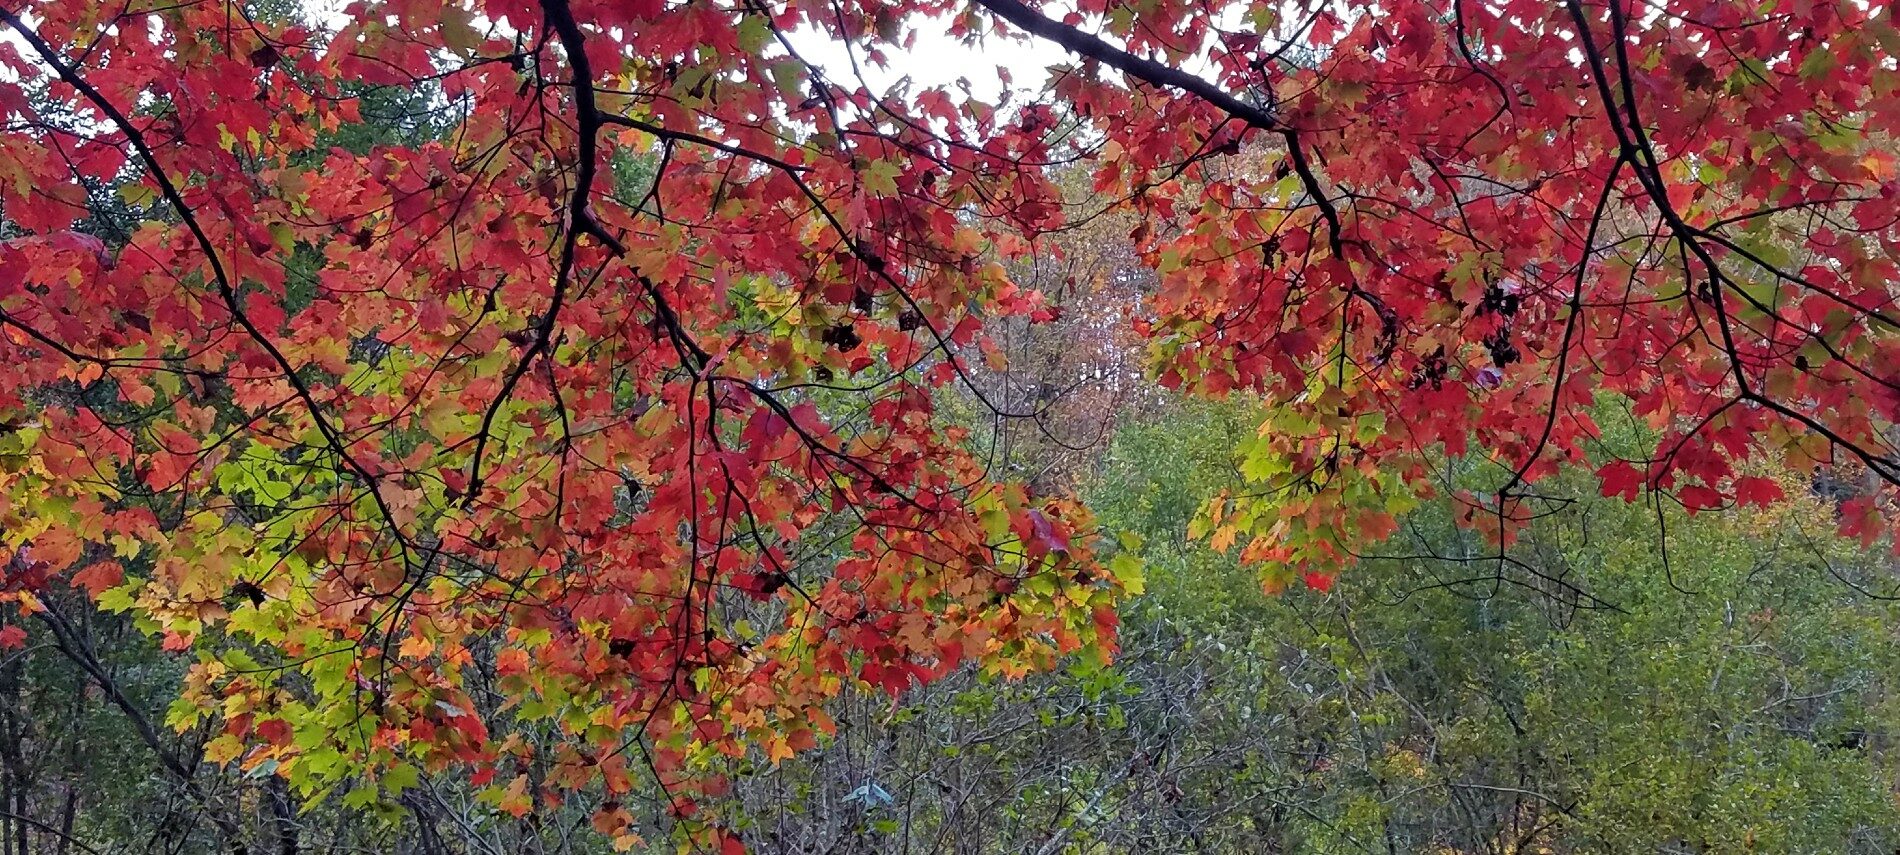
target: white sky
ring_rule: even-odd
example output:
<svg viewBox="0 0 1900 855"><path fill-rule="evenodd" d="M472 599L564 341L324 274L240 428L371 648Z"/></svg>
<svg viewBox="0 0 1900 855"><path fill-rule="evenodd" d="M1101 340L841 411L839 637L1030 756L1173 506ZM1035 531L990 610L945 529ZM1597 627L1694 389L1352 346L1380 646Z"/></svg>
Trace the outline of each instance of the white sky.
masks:
<svg viewBox="0 0 1900 855"><path fill-rule="evenodd" d="M1047 67L1074 61L1074 57L1062 48L1041 39L988 36L975 45L967 44L943 31L920 30L910 49L884 48L889 67L880 69L866 62L862 48L857 49L858 68L871 91L882 94L907 76L916 88L943 86L956 90L960 81L967 81L973 96L991 103L998 102L1005 87L996 69L1005 68L1013 81L1009 87L1019 95L1040 90L1048 77ZM793 32L788 38L807 61L821 68L828 79L842 84L856 80L844 45L816 31Z"/></svg>

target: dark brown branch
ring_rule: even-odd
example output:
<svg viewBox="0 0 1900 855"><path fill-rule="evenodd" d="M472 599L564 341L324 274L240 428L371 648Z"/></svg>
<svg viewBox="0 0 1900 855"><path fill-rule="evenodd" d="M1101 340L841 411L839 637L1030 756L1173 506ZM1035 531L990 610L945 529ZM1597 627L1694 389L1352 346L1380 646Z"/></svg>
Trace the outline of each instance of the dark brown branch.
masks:
<svg viewBox="0 0 1900 855"><path fill-rule="evenodd" d="M589 205L598 165L598 133L602 125L596 103L591 64L585 52L585 38L566 0L541 0L546 24L557 34L569 64L576 107L579 138L575 182L568 204L567 224L549 306L534 329L534 337L484 413L476 437L464 504L473 503L482 491L482 463L496 417L536 359L548 353L571 282L580 237L584 234L595 236L610 244L617 244L594 220Z"/></svg>
<svg viewBox="0 0 1900 855"><path fill-rule="evenodd" d="M1238 99L1210 82L1172 67L1134 55L1101 39L1046 17L1018 0L974 0L980 5L1028 33L1055 43L1070 51L1095 60L1132 76L1156 85L1177 89L1196 95L1255 128L1271 131L1283 131L1284 127L1271 112Z"/></svg>
<svg viewBox="0 0 1900 855"><path fill-rule="evenodd" d="M1550 403L1546 416L1546 422L1536 445L1503 488L1498 491L1501 512L1504 499L1520 484L1547 446L1557 420L1570 350L1583 308L1583 294L1597 233L1608 210L1610 199L1626 158L1619 156L1613 163L1587 228L1563 331L1559 345Z"/></svg>
<svg viewBox="0 0 1900 855"><path fill-rule="evenodd" d="M623 116L603 113L598 115L602 123L625 127L641 131L661 139L688 142L759 162L789 173L809 172L809 168L791 164L775 157L698 134L669 129L643 121Z"/></svg>

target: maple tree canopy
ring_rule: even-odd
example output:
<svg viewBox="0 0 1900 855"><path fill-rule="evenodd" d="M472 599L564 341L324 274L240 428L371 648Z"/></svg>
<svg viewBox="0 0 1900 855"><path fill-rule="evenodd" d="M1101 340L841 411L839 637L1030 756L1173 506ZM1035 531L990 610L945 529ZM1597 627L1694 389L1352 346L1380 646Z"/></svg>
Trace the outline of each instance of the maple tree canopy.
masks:
<svg viewBox="0 0 1900 855"><path fill-rule="evenodd" d="M1894 131L1900 120L1900 31L1885 4L1815 0L1106 3L632 0L360 0L313 17L234 2L0 0L0 421L0 524L8 593L29 614L46 586L75 585L196 657L170 724L217 723L208 758L286 775L307 795L366 771L397 793L422 770L465 768L511 812L582 786L625 792L636 773L658 775L687 816L727 755L790 756L831 729L822 704L856 679L896 692L970 662L1005 676L1112 649L1116 601L1139 586L1138 563L1096 532L1084 507L1008 482L936 407L957 394L1011 417L974 379L1003 362L984 330L1057 313L1006 267L1104 212L1127 212L1156 289L1130 318L1162 383L1205 394L1257 393L1273 412L1242 466L1257 489L1211 507L1201 533L1259 563L1266 584L1324 586L1460 457L1489 465L1486 487L1459 486L1469 522L1502 543L1542 506L1534 488L1562 463L1590 462L1608 495L1651 489L1696 509L1772 501L1791 486L1750 472L1753 454L1867 480L1841 508L1843 529L1871 540L1887 535L1900 400ZM959 86L870 88L852 67L902 66L916 33L1047 40L1069 56L1031 103L986 104ZM1662 440L1641 460L1601 458L1596 418L1645 422ZM533 749L503 725L559 731L557 774L531 784L509 761ZM509 699L503 710L479 714L468 687L478 679ZM821 68L798 52L819 38L850 58Z"/></svg>

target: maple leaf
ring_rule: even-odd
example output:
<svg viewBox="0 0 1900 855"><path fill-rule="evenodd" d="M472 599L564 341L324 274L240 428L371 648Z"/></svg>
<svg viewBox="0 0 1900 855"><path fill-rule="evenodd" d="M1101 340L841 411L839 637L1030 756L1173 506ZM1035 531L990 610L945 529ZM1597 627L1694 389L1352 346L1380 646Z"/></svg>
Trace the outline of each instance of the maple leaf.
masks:
<svg viewBox="0 0 1900 855"><path fill-rule="evenodd" d="M1596 474L1601 484L1601 494L1606 497L1620 497L1627 501L1634 501L1644 485L1644 475L1629 463L1619 460L1604 465L1597 470Z"/></svg>
<svg viewBox="0 0 1900 855"><path fill-rule="evenodd" d="M1773 479L1759 476L1744 476L1736 478L1733 485L1734 496L1739 503L1767 507L1782 500L1785 495L1780 485Z"/></svg>
<svg viewBox="0 0 1900 855"><path fill-rule="evenodd" d="M1678 491L1677 497L1687 509L1693 512L1721 507L1724 502L1722 495L1714 489L1704 485L1697 484L1684 487Z"/></svg>
<svg viewBox="0 0 1900 855"><path fill-rule="evenodd" d="M96 599L107 590L115 587L123 582L124 572L121 565L114 561L100 561L87 566L72 575L72 582Z"/></svg>

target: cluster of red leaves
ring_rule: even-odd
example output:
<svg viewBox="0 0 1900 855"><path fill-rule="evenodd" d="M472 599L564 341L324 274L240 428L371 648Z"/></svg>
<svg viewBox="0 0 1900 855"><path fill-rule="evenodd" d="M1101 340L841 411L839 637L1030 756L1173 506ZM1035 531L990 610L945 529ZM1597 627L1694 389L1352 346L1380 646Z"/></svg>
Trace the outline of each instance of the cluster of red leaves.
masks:
<svg viewBox="0 0 1900 855"><path fill-rule="evenodd" d="M1697 510L1776 500L1782 488L1740 465L1753 454L1771 453L1799 472L1863 473L1867 485L1842 507L1844 529L1872 541L1884 535L1900 467L1893 427L1900 414L1900 312L1896 312L1900 206L1893 132L1900 123L1900 29L1890 8L1849 2L1459 3L1286 10L1281 43L1216 28L1221 19L1186 3L1125 29L1123 43L1142 55L1208 42L1219 90L1255 96L1228 106L1076 73L1056 89L1102 130L1115 156L1098 164L1097 189L1127 195L1148 224L1134 236L1162 276L1154 334L1164 382L1213 393L1262 392L1292 428L1261 437L1288 463L1281 523L1326 532L1296 558L1336 566L1390 528L1377 515L1382 491L1329 489L1345 472L1401 474L1415 492L1451 487L1432 462L1450 454L1488 461L1488 487L1457 486L1471 521L1502 541L1542 507L1531 485L1569 463L1599 467L1603 493L1634 499L1643 487ZM1606 411L1660 433L1652 452L1627 460L1599 443Z"/></svg>
<svg viewBox="0 0 1900 855"><path fill-rule="evenodd" d="M0 43L0 199L10 231L0 249L0 404L15 465L2 477L8 566L64 577L165 635L167 649L203 649L185 700L223 719L213 759L271 766L313 793L346 774L387 772L391 791L423 769L471 763L502 809L523 813L569 789L601 788L610 800L651 774L689 815L693 793L720 787L718 758L758 749L775 761L824 737L823 702L856 680L896 693L967 663L1016 675L1078 650L1109 652L1120 580L1095 561L1086 511L993 478L969 437L934 414L941 388L966 375L960 359L993 317L1048 317L1039 296L1011 284L996 260L1020 251L1019 233L1059 220L1055 191L1027 165L1050 157L1044 134L937 91L903 106L830 81L790 53L785 33L813 24L804 11L620 2L444 4L355 2L334 34L254 18L235 3L12 3L0 11L13 36ZM432 121L439 134L395 128L374 145L345 146L353 128ZM859 36L887 26L866 9L827 23ZM557 728L557 743L502 737L508 723ZM130 209L122 239L108 245L95 218ZM371 113L392 90L423 117ZM533 788L518 771L530 759L555 765Z"/></svg>

